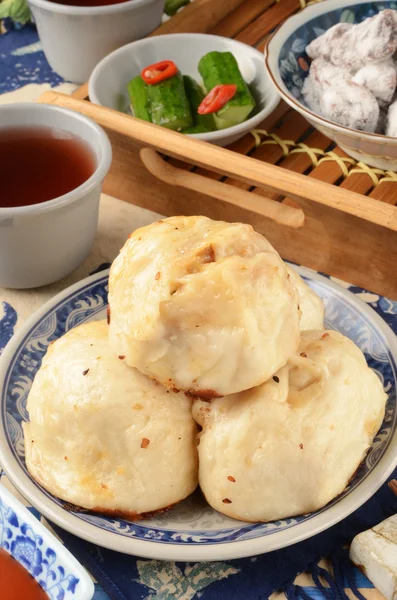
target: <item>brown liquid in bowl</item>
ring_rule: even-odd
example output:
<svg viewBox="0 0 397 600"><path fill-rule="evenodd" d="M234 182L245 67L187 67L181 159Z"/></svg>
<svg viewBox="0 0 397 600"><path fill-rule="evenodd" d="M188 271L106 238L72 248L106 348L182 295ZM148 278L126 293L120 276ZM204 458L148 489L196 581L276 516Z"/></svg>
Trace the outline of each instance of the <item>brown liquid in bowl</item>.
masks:
<svg viewBox="0 0 397 600"><path fill-rule="evenodd" d="M13 127L0 129L0 207L14 207L38 204L56 198L73 190L86 181L94 173L96 166L95 159L91 150L86 143L75 137L55 129L40 127Z"/></svg>
<svg viewBox="0 0 397 600"><path fill-rule="evenodd" d="M12 557L4 550L0 548L0 596L1 600L50 600L47 594L24 567Z"/></svg>

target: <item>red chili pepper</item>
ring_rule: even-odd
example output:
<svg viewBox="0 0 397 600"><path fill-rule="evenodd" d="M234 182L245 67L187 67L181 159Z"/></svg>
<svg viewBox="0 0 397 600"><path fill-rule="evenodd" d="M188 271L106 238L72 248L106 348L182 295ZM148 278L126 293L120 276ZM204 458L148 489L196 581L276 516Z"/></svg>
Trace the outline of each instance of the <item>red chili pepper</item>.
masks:
<svg viewBox="0 0 397 600"><path fill-rule="evenodd" d="M177 74L178 69L174 62L170 60L166 60L153 64L143 69L141 73L142 78L146 84L155 84L165 80Z"/></svg>
<svg viewBox="0 0 397 600"><path fill-rule="evenodd" d="M202 115L214 113L220 110L227 102L233 98L237 91L237 86L234 84L224 84L215 86L202 101L198 108L198 113Z"/></svg>

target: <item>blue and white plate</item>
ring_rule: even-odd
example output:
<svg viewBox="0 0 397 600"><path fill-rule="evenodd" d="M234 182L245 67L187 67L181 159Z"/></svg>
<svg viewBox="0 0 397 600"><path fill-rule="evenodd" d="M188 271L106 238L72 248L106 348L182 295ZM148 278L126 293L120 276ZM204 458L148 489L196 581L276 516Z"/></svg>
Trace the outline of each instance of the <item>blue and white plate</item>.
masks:
<svg viewBox="0 0 397 600"><path fill-rule="evenodd" d="M70 532L87 540L111 549L148 558L182 561L216 560L238 558L262 553L290 545L318 533L344 518L367 500L388 477L397 463L396 400L396 381L397 343L394 334L378 314L353 294L325 277L303 268L296 269L325 301L327 327L341 332L353 340L364 352L368 362L380 378L389 397L384 422L356 476L342 495L316 513L270 523L251 524L239 522L223 516L209 507L198 494L179 504L174 510L145 521L130 522L65 510L61 501L49 494L30 477L25 464L22 422L28 420L26 402L30 387L49 344L80 323L105 318L107 302L107 273L99 273L71 287L53 299L34 315L11 341L0 359L0 459L10 479L23 495L45 516ZM387 301L375 296L375 310L387 319L392 308Z"/></svg>

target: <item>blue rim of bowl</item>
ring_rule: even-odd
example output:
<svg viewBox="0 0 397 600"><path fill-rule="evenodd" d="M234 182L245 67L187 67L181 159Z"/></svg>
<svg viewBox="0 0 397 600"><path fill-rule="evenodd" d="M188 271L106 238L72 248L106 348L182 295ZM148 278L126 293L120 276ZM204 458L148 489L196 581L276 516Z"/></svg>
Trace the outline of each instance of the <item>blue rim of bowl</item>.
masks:
<svg viewBox="0 0 397 600"><path fill-rule="evenodd" d="M377 133L365 132L340 125L321 116L313 112L297 100L280 86L272 69L269 64L270 54L269 48L279 34L286 27L289 22L303 13L308 14L309 12L314 13L313 18L321 14L331 13L339 8L344 7L347 9L353 7L358 4L367 4L361 0L350 0L349 4L341 2L341 6L335 7L329 10L318 10L320 5L322 9L322 2L307 6L296 14L285 20L271 35L268 40L264 49L265 66L268 74L273 84L282 98L293 108L299 112L305 113L311 119L320 125L325 125L341 133L348 132L371 137L372 139L386 142L391 141L397 142L397 138ZM371 0L371 4L377 3L383 4L389 0ZM308 18L302 25L311 21ZM327 5L332 3L328 0Z"/></svg>

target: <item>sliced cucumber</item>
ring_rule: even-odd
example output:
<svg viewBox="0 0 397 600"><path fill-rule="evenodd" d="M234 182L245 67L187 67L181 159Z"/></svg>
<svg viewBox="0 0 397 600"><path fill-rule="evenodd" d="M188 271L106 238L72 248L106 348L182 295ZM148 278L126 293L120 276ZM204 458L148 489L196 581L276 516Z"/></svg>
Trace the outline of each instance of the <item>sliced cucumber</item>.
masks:
<svg viewBox="0 0 397 600"><path fill-rule="evenodd" d="M140 75L138 75L128 83L128 91L132 109L135 117L150 122L152 121L149 109L149 102L147 86L143 80Z"/></svg>
<svg viewBox="0 0 397 600"><path fill-rule="evenodd" d="M179 72L178 74L159 83L147 86L149 102L149 109L153 123L177 131L193 126L193 120L189 104L185 90L182 76Z"/></svg>
<svg viewBox="0 0 397 600"><path fill-rule="evenodd" d="M214 131L214 129L209 129L202 125L195 125L193 126L182 130L183 135L184 134L189 134L206 133L212 131Z"/></svg>
<svg viewBox="0 0 397 600"><path fill-rule="evenodd" d="M203 115L198 114L197 110L205 96L204 92L199 84L194 79L189 76L183 76L184 85L187 97L191 108L194 125L191 129L195 129L195 131L189 131L188 133L201 133L215 130L216 126L213 114ZM185 130L184 133L187 133Z"/></svg>
<svg viewBox="0 0 397 600"><path fill-rule="evenodd" d="M178 10L183 7L189 4L191 0L165 0L165 6L164 10L167 15L171 16L175 15Z"/></svg>
<svg viewBox="0 0 397 600"><path fill-rule="evenodd" d="M255 107L256 103L248 87L241 74L235 57L229 52L221 52L213 51L202 57L198 65L198 69L203 79L205 87L208 92L212 90L216 85L229 84L235 84L237 87L237 91L234 97L214 115L216 123L218 129L229 127L245 121Z"/></svg>

